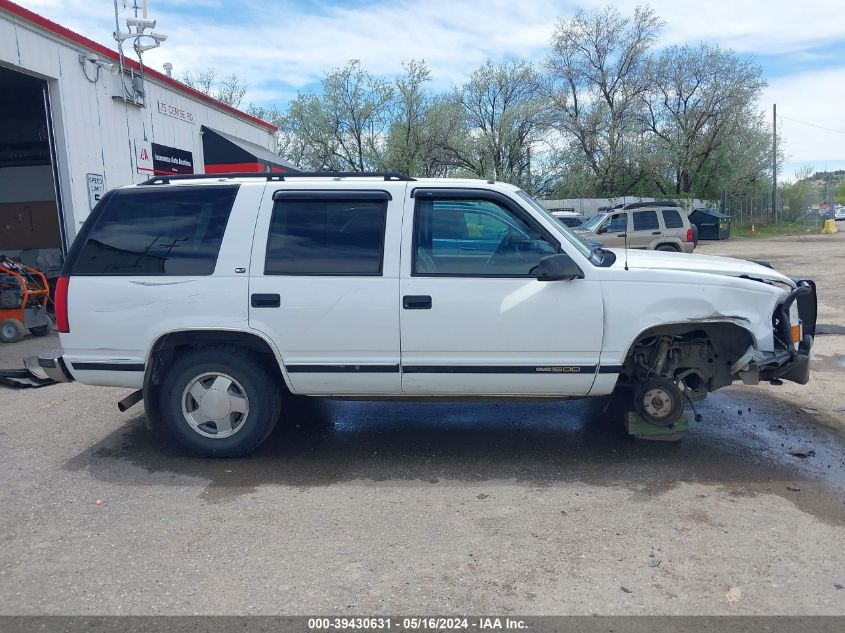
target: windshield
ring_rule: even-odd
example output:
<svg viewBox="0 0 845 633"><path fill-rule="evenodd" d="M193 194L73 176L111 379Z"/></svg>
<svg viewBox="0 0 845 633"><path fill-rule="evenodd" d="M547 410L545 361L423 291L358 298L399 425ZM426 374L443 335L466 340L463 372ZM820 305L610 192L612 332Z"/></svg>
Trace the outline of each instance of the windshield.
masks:
<svg viewBox="0 0 845 633"><path fill-rule="evenodd" d="M585 257L589 257L593 249L554 216L543 207L531 196L521 190L516 190L517 195L530 205L536 211L549 220L566 239L571 244Z"/></svg>
<svg viewBox="0 0 845 633"><path fill-rule="evenodd" d="M588 231L593 231L604 219L609 214L605 213L598 213L595 215L582 225L581 229Z"/></svg>

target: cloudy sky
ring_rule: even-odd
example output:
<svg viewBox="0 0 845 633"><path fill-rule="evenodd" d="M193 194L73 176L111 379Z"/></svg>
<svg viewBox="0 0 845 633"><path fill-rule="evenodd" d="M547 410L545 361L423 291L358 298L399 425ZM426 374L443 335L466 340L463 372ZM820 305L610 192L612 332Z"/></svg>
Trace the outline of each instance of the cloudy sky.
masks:
<svg viewBox="0 0 845 633"><path fill-rule="evenodd" d="M462 81L466 73L490 58L500 60L521 57L540 63L546 54L556 18L571 15L577 7L598 8L607 4L607 0L487 0L483 2L460 0L268 0L252 2L217 0L149 0L149 15L159 21L156 30L169 36L162 48L146 54L145 62L159 69L167 60L174 64L174 74L213 67L221 74L238 73L249 85L246 102L285 104L298 91L311 89L323 73L356 57L371 72L388 76L400 72L403 60L424 59L431 69L435 88L447 88ZM695 4L673 0L653 0L649 3L666 22L659 45L710 42L756 58L763 68L769 84L759 107L771 114L772 103L778 103L778 125L784 139L787 162L782 175L789 178L803 165L820 170L845 168L845 24L841 0L709 0ZM113 46L114 14L111 0L17 0L20 4L108 46ZM618 0L613 3L620 11L631 14L639 0Z"/></svg>

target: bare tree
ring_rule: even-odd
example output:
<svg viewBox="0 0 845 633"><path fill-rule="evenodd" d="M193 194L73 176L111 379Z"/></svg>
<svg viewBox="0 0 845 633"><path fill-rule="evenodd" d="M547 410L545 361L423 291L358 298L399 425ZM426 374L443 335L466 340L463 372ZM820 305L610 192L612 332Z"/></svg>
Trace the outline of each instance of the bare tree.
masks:
<svg viewBox="0 0 845 633"><path fill-rule="evenodd" d="M385 131L388 125L394 91L390 82L375 77L363 69L359 61L353 59L346 66L328 73L321 82L321 96L311 93L298 95L290 105L288 111L281 121L282 136L290 139L286 157L306 168L319 169L364 171L381 169L384 165Z"/></svg>
<svg viewBox="0 0 845 633"><path fill-rule="evenodd" d="M712 186L716 180L726 181L761 177L771 163L771 133L755 106L766 84L759 66L728 51L709 45L696 47L673 46L666 49L657 57L651 69L649 88L642 96L645 128L651 135L657 155L663 156L666 162L665 173L675 195L695 193L705 195L712 193Z"/></svg>
<svg viewBox="0 0 845 633"><path fill-rule="evenodd" d="M663 23L649 7L637 7L632 17L623 16L614 7L607 7L595 13L577 12L573 18L559 20L552 39L552 51L547 60L549 75L548 89L555 115L555 125L561 133L572 139L574 150L579 152L593 176L597 193L615 194L626 193L643 177L641 173L626 174L625 140L636 136L640 98L648 86L649 50L656 38Z"/></svg>
<svg viewBox="0 0 845 633"><path fill-rule="evenodd" d="M432 98L425 88L425 84L430 81L430 72L424 61L412 60L403 65L406 74L396 79L394 110L388 132L386 161L390 169L394 169L403 173L425 175L421 171L426 163L425 155L432 151L431 130L426 120L432 105Z"/></svg>
<svg viewBox="0 0 845 633"><path fill-rule="evenodd" d="M205 94L227 105L234 107L239 106L247 90L247 84L235 73L225 77L219 77L213 67L208 69L194 73L190 71L184 71L181 81L188 86Z"/></svg>
<svg viewBox="0 0 845 633"><path fill-rule="evenodd" d="M439 140L443 155L453 168L481 177L492 177L531 188L531 148L539 142L547 126L547 106L536 70L527 62L517 61L495 64L490 60L471 73L467 82L453 93L451 100L443 99L440 104L441 115L451 114L451 124L446 128L450 133Z"/></svg>

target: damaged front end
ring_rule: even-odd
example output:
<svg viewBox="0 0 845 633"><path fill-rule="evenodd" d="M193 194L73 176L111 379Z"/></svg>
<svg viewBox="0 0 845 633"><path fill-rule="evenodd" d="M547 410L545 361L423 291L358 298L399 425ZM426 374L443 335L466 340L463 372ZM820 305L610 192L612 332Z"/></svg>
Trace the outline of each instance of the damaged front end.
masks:
<svg viewBox="0 0 845 633"><path fill-rule="evenodd" d="M762 380L776 383L786 380L800 384L807 384L809 380L811 351L815 334L817 314L817 300L815 283L810 280L800 279L795 281L796 287L776 307L772 316L772 325L774 337L774 350L763 352L750 347L733 365L731 372L736 375L746 384L757 384Z"/></svg>

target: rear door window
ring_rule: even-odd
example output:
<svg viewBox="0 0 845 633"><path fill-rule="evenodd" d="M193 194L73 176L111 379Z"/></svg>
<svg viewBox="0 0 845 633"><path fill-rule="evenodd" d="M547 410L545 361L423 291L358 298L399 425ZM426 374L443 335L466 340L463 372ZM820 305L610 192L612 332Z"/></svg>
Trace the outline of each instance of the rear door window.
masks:
<svg viewBox="0 0 845 633"><path fill-rule="evenodd" d="M668 210L663 210L663 218L666 229L683 228L683 222L679 212L676 210L666 209Z"/></svg>
<svg viewBox="0 0 845 633"><path fill-rule="evenodd" d="M182 276L203 276L213 273L238 186L216 186L164 187L143 187L114 191L97 216L84 244L73 262L72 274L87 275L123 275L134 276L157 275Z"/></svg>
<svg viewBox="0 0 845 633"><path fill-rule="evenodd" d="M651 210L649 211L635 211L633 214L633 223L634 231L657 230L660 228L656 211Z"/></svg>
<svg viewBox="0 0 845 633"><path fill-rule="evenodd" d="M388 195L374 195L336 199L316 197L312 199L282 197L275 202L268 239L265 264L265 275L335 276L340 275L382 275L383 248Z"/></svg>

